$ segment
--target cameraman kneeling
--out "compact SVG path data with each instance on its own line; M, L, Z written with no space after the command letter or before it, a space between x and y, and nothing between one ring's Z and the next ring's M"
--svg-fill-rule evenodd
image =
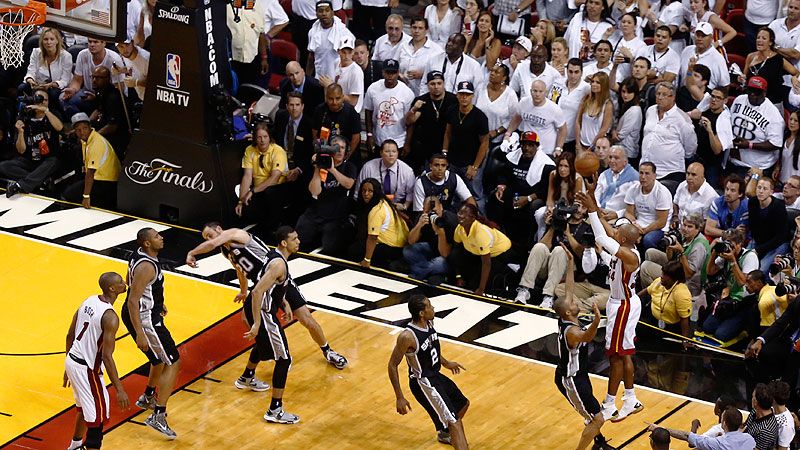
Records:
M721 240L715 240L712 246L711 254L706 267L708 276L718 280L713 283L709 282L706 289L711 312L705 320L702 327L703 332L713 335L719 341L726 342L738 336L745 327L747 316L749 312L742 301L746 294L745 285L747 279L746 274L759 268L758 255L752 250L743 250L744 232L739 228L726 230L723 234Z
M540 305L544 308L552 307L556 287L564 276L567 268L567 255L562 243L567 244L575 259L582 255L584 246L576 240L575 236L581 237L591 233L591 228L584 220L586 216L586 209L580 205L568 206L560 201L554 209L545 212L545 224L550 225L540 241L534 245L528 257L517 292L515 302L526 304L531 296L530 292L535 286L537 278L547 278L543 288L543 299ZM576 277L584 275L581 271Z
M6 196L11 197L20 192L30 193L36 189L51 175L58 169L59 163L56 155L59 144L59 134L63 128L63 124L58 116L49 109L48 92L41 90L34 91L33 103L25 105L15 125L17 132L15 143L15 149L19 155L15 158L0 162L0 177L11 180L6 189Z
M655 279L662 275L662 268L668 261L677 260L683 268L687 286L694 300L702 293L702 281L704 281L706 269L706 261L710 251L709 243L701 232L706 220L698 213L692 213L683 218L678 237L671 231L667 233L661 243L666 245L666 252L654 248L646 250L645 259L641 266L640 276L643 287L651 285Z
M440 284L449 270L446 258L450 253L453 242L455 229L458 224L458 219L455 213L445 209L437 196L427 196L424 201L423 210L415 226L408 233L408 244L403 250L403 255L410 268L411 277L420 280L428 280L433 284Z

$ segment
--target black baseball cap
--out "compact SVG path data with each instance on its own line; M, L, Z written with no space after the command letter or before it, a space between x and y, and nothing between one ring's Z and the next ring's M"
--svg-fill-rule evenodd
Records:
M437 70L436 70L429 72L427 75L427 82L429 82L436 79L440 79L444 81L444 76L442 72Z
M383 62L383 71L393 73L399 72L399 63L397 60L393 59L388 59Z
M457 93L465 93L474 94L474 87L472 83L468 81L463 81L458 83L457 89Z

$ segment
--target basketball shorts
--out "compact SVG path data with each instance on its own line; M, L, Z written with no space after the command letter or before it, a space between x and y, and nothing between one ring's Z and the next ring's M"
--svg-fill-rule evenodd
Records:
M291 308L293 312L294 311L302 307L307 305L306 300L293 280L290 280L287 286L285 297Z
M606 334L606 344L605 346L607 355L618 355L622 356L635 354L635 345L636 329L641 313L641 302L637 295L633 295L628 299L621 300L610 298L606 306L607 319Z
M169 331L165 326L163 317L159 316L155 319L151 318L150 311L140 313L140 319L149 347L148 351L144 352L149 361L152 365L164 364L171 365L178 361L180 357L177 347ZM136 340L136 331L133 327L127 307L122 307L122 320L124 324L134 340Z
M437 430L447 429L451 423L455 423L458 419L457 415L469 402L454 382L444 375L440 373L432 377L414 378L409 378L410 389L415 398L423 407L429 415Z
M68 354L65 363L65 370L73 391L76 406L89 427L96 427L101 425L109 419L109 395L101 374L93 370L84 363L76 361L73 357Z
M556 370L555 379L555 383L560 392L570 403L577 412L586 420L591 421L601 410L601 406L594 396L591 384L587 374L580 373L573 377L565 377Z
M261 309L261 326L258 331L255 341L255 348L259 356L259 360L263 361L283 359L289 359L290 355L287 340L283 329L279 321L276 316ZM243 309L248 325L252 326L253 322L252 307L252 297L250 293L243 304Z

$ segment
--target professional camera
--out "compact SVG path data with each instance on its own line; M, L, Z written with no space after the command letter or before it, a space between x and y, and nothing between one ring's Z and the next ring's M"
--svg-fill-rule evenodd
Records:
M792 268L795 264L795 260L792 255L788 254L784 255L780 255L776 257L774 262L769 266L769 272L772 277L776 275L784 270Z
M439 216L434 210L435 205L435 201L430 201L429 204L429 213L428 211L429 222L441 228L445 227L444 226L444 218Z
M42 103L45 101L45 97L37 93L30 95L24 95L17 98L18 102L23 104L27 106L33 105L37 105Z
M331 167L333 163L333 157L339 150L338 145L333 145L325 144L322 140L315 142L315 148L316 158L313 164L318 167L323 169L327 169Z
M795 277L788 277L784 282L777 285L775 289L775 295L779 296L783 296L789 294L795 295L800 293L800 279Z
M675 230L670 230L665 233L663 238L658 242L658 248L665 251L667 247L674 245L683 241L683 238L679 231Z
M265 123L270 129L273 123L272 119L268 116L260 113L254 113L248 118L249 120L247 124L248 130L251 134L255 132L255 128L256 124Z
M574 237L577 242L586 248L590 248L595 246L595 237L591 228L592 227L579 227Z
M734 247L731 241L725 240L721 240L715 244L712 248L717 254L726 253L733 251Z
M578 211L578 205L568 205L565 200L562 199L556 204L552 214L552 225L554 233L563 233L566 229L568 222L572 215Z

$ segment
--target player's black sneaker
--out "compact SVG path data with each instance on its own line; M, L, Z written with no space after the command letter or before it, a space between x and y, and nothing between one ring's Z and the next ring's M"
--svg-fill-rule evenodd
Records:
M145 410L154 408L156 402L156 398L155 394L149 396L143 393L137 400L135 404L141 409Z
M605 437L601 434L596 436L595 436L593 445L591 450L617 450L613 446L609 445Z
M163 413L154 413L145 420L145 424L149 426L163 434L166 438L172 440L177 438L177 434L170 428L166 421L166 414L162 412Z
M439 442L444 444L451 445L451 437L448 431L443 430L439 430L437 434L437 438Z

